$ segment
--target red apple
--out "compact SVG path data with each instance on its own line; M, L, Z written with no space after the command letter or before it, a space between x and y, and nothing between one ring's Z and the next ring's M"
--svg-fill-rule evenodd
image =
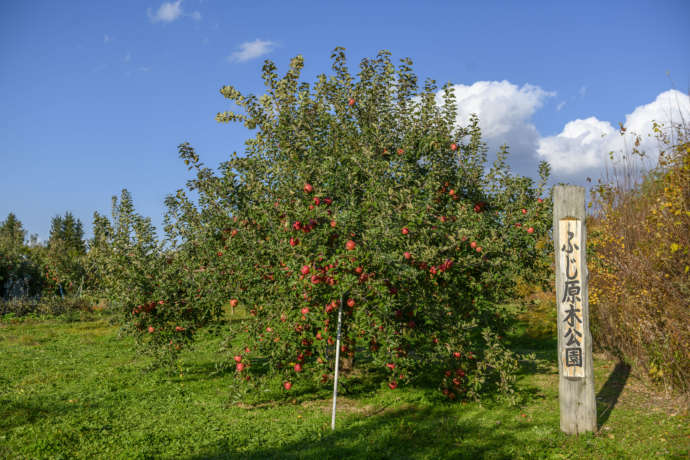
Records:
M409 233L409 229L407 227L403 227L402 229L402 233L403 235L407 235Z
M346 244L346 249L349 250L353 250L356 248L356 244L354 241L350 240L348 240Z
M294 365L294 371L299 373L300 372L302 371L302 365L299 363L298 363Z
M391 383L390 381L388 385L391 390L392 390L396 389L398 384L397 383L396 381L392 381Z
M529 234L532 234L534 231L533 227L529 227L527 230L528 235Z
M244 370L245 366L246 365L240 362L236 364L236 368L237 372L242 372Z
M335 220L331 220L330 222L330 226L333 228L335 228L337 224Z
M152 333L156 330L155 329L153 326L149 326L148 328L148 332L151 333Z
M234 356L234 360L236 363L240 363L242 360L242 356L240 355L236 355Z
M457 149L457 144L453 143L450 146L450 147L452 151L456 151Z
M524 215L525 214L527 213L527 210L523 208L521 211Z
M355 100L354 98L350 98L348 101L348 105L351 106L353 106L355 104Z
M460 358L461 355L460 352L454 352L453 354L455 358Z
M306 183L303 188L303 190L307 193L311 193L313 190L313 186L311 184L307 183Z
M299 239L294 238L290 238L289 243L290 245L294 247L295 246L298 244L299 244Z
M480 246L479 246L475 249L476 251L476 252L480 253L482 251L482 247Z
M540 198L536 201L538 201L538 203L543 203L543 199Z
M409 252L404 252L404 254L403 254L405 259L409 260L411 257L411 253Z
M355 306L355 300L353 299L348 299L347 302L348 307L352 308L353 307Z
M477 247L477 243L474 241L473 240L470 244L471 248L474 249Z
M289 391L292 387L292 383L289 381L287 381L283 383L283 387L287 390Z
M405 152L404 151L402 148L398 148L397 150L397 154L400 155L401 155Z
M300 270L303 275L307 275L310 271L310 267L307 265L303 265Z
M304 315L308 314L309 312L310 311L308 307L304 307L301 309L301 313Z
M185 328L180 326L176 326L175 329L175 331L180 332L185 330Z
M392 370L396 367L394 363L388 363L387 362L386 367Z
M231 308L235 308L238 304L238 300L236 299L231 299L229 303L231 307Z
M319 204L320 206L320 198L318 197L314 197L314 205L318 206Z

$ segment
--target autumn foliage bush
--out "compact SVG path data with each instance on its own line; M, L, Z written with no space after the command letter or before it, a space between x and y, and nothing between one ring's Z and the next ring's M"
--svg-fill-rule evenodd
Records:
M242 156L235 154L215 171L205 166L189 143L180 145L180 156L195 174L188 187L167 198L166 237L170 245L163 263L148 268L156 275L140 288L132 277L121 286L129 289L122 310L128 325L155 346L170 346L177 334L186 333L220 317L222 304L245 308L250 318L229 327L231 361L240 383L260 368L281 380L286 391L303 382L326 384L333 377L337 314L343 308L342 364L382 373L382 384L392 389L409 382L432 381L451 399L477 396L481 390L496 388L510 394L517 365L516 357L502 344L502 335L513 317L502 305L511 297L516 278L544 279L548 246L535 244L548 230L551 220L549 199L541 198L549 172L546 164L539 165L540 183L511 173L505 161L508 148L502 149L491 168L486 168L486 152L476 116L466 126L458 127L455 100L450 84L443 87L439 104L436 84L428 79L421 88L407 58L396 68L387 52L361 62L358 76L350 74L342 48L333 53L333 76L319 75L313 84L299 81L303 58L295 57L283 78L269 60L262 69L267 93L258 98L226 85L220 93L242 109L217 114L220 122L240 122L255 132ZM130 261L124 249L119 264Z
M641 152L633 151L627 163L617 167L609 178L594 189L595 212L590 224L591 270L590 300L594 340L606 350L646 371L653 380L686 392L690 389L690 312L688 308L690 296L690 139L687 125L673 125L666 127L655 123L653 128L660 145L659 161L655 168L643 174L638 182L631 180L633 169L630 162Z

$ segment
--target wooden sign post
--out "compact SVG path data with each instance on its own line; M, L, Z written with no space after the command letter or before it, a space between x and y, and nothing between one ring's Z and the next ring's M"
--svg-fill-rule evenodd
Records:
M583 187L566 185L558 185L553 188L553 234L555 254L558 334L560 425L562 431L569 434L576 434L597 430L597 418L593 370L592 343L589 329L588 274L586 260L585 191Z

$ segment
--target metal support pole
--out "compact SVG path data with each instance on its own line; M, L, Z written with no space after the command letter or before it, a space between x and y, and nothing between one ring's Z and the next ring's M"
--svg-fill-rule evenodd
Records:
M335 367L334 379L333 400L332 413L331 426L332 430L335 430L336 408L337 398L337 394L339 371L340 344L341 340L342 311L343 305L343 298L345 294L341 295L338 313L337 333L336 344Z

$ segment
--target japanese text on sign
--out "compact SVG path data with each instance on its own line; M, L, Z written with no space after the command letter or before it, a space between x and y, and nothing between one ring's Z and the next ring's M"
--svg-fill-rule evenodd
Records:
M582 307L582 296L581 249L579 245L581 238L581 220L569 219L564 219L559 221L559 240L561 247L559 251L559 260L562 277L562 296L559 300L558 306L559 310L559 319L562 323L562 335L561 340L563 344L561 358L563 365L564 375L570 377L584 377L584 354L585 340Z

